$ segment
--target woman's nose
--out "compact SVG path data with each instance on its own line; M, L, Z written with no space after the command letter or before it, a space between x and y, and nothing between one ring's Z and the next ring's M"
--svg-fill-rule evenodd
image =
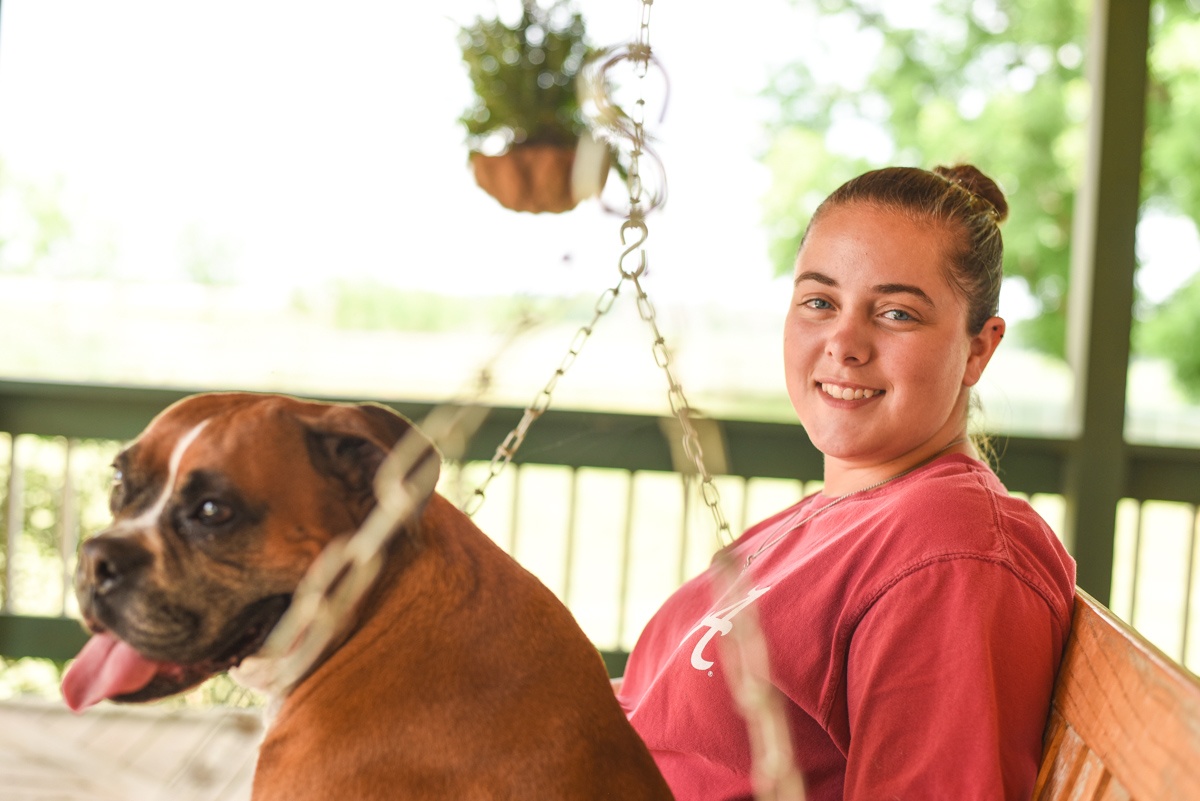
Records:
M839 364L863 364L870 360L872 349L868 325L846 315L839 318L829 330L826 342L826 355Z

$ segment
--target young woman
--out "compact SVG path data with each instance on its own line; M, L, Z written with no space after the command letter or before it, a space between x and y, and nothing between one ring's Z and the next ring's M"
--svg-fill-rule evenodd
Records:
M890 168L867 173L838 188L816 211L797 256L784 350L787 388L799 420L824 458L824 489L751 528L725 552L742 573L733 590L716 566L683 586L650 621L631 655L618 696L680 801L753 798L749 738L722 666L720 639L739 625L739 614L752 605L768 648L771 679L783 698L795 757L811 801L842 799L1029 799L1036 775L1053 682L1071 620L1075 565L1051 530L1026 502L1010 496L966 435L971 392L1003 337L1006 323L996 315L1003 253L999 228L1008 206L997 185L972 166L934 169Z

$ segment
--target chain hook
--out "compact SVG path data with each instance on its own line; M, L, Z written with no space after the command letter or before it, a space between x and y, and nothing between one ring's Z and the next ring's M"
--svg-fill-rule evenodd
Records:
M618 267L624 279L636 279L645 273L647 266L647 257L644 249L640 249L648 237L648 228L639 215L631 214L630 218L624 221L620 229L620 237L622 245L626 245L626 234L631 229L636 229L638 233L638 239L627 247L620 255ZM635 251L639 249L639 263L636 269L630 271L625 265L626 258Z

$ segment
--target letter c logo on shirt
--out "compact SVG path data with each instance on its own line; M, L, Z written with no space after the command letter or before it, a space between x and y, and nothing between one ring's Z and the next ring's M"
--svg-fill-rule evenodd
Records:
M707 629L694 648L691 655L691 666L697 670L706 671L715 663L704 658L703 652L716 634L725 635L733 628L732 618L770 589L770 586L751 589L743 600L707 615L682 638L681 645L700 629Z

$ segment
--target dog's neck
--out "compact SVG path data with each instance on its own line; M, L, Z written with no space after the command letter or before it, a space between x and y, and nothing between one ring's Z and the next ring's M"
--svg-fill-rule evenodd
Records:
M322 666L327 660L362 628L364 622L374 617L388 590L402 580L401 575L426 549L425 533L428 527L419 521L414 524L404 526L390 541L383 551L384 562L370 590L332 641L299 679L286 689L273 691L274 677L278 675L281 662L288 658L255 655L247 658L238 666L229 670L229 675L237 684L265 695L267 700L264 722L269 726L286 699Z

